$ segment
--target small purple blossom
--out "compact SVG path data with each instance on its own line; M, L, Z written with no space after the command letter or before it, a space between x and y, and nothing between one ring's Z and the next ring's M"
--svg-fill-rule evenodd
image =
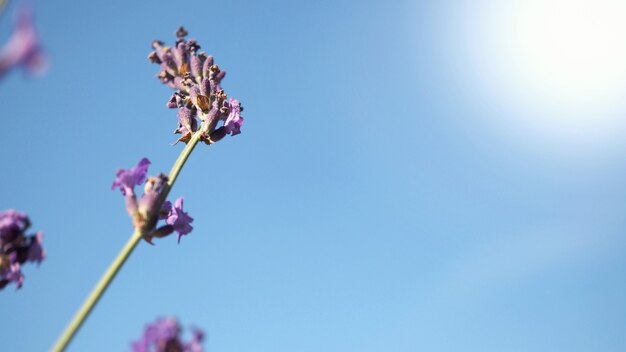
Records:
M184 199L185 198L181 197L176 200L174 204L171 208L165 223L172 226L174 231L178 232L178 242L180 242L181 237L191 232L193 228L190 224L194 220L187 213L183 211L183 203Z
M146 178L147 172L150 162L147 158L142 158L136 166L130 169L119 169L116 174L116 178L112 185L112 189L119 187L121 192L125 196L128 192L133 193L133 190L136 185L140 185L144 182Z
M127 211L133 221L134 227L140 229L145 233L144 237L148 242L152 243L152 238L160 238L165 237L176 231L179 235L178 241L180 242L180 237L189 233L192 229L190 224L193 220L187 213L182 210L182 197L177 200L173 206L169 201L165 201L157 212L155 208L159 202L163 188L167 185L168 178L163 174L146 178L147 173L150 162L147 158L142 158L136 166L130 169L121 169L117 171L115 180L112 186L113 190L119 187L125 198ZM134 188L144 182L144 191L138 201ZM158 220L166 220L166 225L157 228L157 224ZM155 219L150 217L154 215L158 217ZM156 215L152 213L156 211Z
M155 41L151 44L154 50L147 56L151 62L160 65L161 70L157 77L162 83L175 90L173 94L166 104L167 108L178 108L178 126L174 132L181 135L177 142L181 141L187 143L196 130L197 118L203 123L201 140L208 144L214 143L228 134L233 136L240 133L243 120L240 114L242 110L240 103L234 99L229 100L220 83L227 73L214 64L213 57L201 51L199 52L200 47L195 40L186 40L187 31L181 26L176 33L177 39L173 47L168 47L161 41ZM218 126L221 121L222 125Z
M205 334L200 330L194 329L191 341L185 343L182 339L181 335L182 331L176 318L170 316L169 318L157 319L154 323L146 325L143 335L138 341L133 342L131 346L133 352L204 352L201 344Z
M0 76L4 75L12 69L18 66L24 66L29 73L37 74L44 71L47 66L47 59L39 47L39 41L34 26L32 9L28 7L24 7L18 10L15 28L7 43L0 50Z
M224 123L224 127L227 133L233 136L241 133L240 129L243 124L243 119L240 114L242 109L238 100L231 98L228 103L229 113L227 118Z
M0 290L13 281L18 289L23 285L24 277L21 271L22 264L29 262L34 262L39 263L45 258L46 254L42 246L43 232L38 232L33 235L26 235L26 231L30 226L30 221L25 213L12 210L0 211Z

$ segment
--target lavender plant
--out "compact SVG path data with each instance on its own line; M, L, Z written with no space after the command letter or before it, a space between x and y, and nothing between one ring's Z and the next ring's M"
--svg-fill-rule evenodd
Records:
M167 178L164 174L160 174L156 177L152 176L146 180L147 170L150 162L147 158L143 158L137 165L131 169L122 169L117 171L117 177L112 185L112 189L119 188L123 196L125 196L127 210L129 215L133 221L135 228L142 228L144 232L144 239L152 244L152 237L161 238L169 235L175 231L178 233L178 242L181 237L191 232L192 228L190 224L193 220L187 213L183 211L183 197L178 198L173 206L170 201L165 201L161 206L157 220L166 220L166 224L156 229L156 222L148 223L149 214L153 211L161 191L167 180ZM133 186L143 184L145 180L144 192L138 202Z
M194 329L192 337L189 342L184 342L181 335L182 330L175 317L170 317L157 320L153 323L147 325L141 338L132 343L132 352L202 352L203 349L201 344L204 338L204 333L198 329Z
M24 279L21 269L22 265L27 262L35 262L39 264L45 258L46 254L42 246L43 234L41 231L31 235L26 235L26 231L31 225L29 218L25 213L13 210L0 211L0 290L13 281L18 289L22 287Z
M167 103L167 107L178 109L178 121L175 133L180 135L177 141L186 144L167 177L163 174L145 179L150 161L144 157L134 168L118 170L112 188L119 188L126 201L126 208L132 220L135 230L129 239L75 315L52 349L59 352L65 349L127 259L142 238L151 243L154 238L163 238L177 231L179 241L182 236L188 234L192 229L190 224L193 220L183 209L183 198L178 198L173 204L165 200L190 154L199 142L209 145L221 140L227 135L238 135L244 120L241 115L242 107L236 99L229 98L220 85L225 73L214 62L213 57L199 51L200 47L195 40L186 40L187 32L182 26L176 32L177 40L171 48L159 40L152 43L153 50L148 57L151 62L160 65L159 80L174 91ZM138 199L133 187L145 183L143 195ZM165 225L158 226L158 220L165 220Z
M12 34L7 42L0 50L0 78L13 69L22 66L31 74L42 73L46 68L47 64L47 60L46 56L41 49L33 20L33 10L29 7L23 7L17 10L17 19L15 27ZM0 0L0 10L3 10L7 2Z
M15 283L17 290L23 286L24 276L21 269L26 262L35 262L39 265L46 255L42 245L43 235L41 231L31 235L26 235L26 231L31 225L30 219L25 213L10 209L12 210L0 211L0 291L11 283ZM32 8L25 6L18 9L16 25L6 44L0 50L0 78L16 67L23 66L31 73L38 73L45 69L46 58L40 48L34 25ZM0 15L6 10L7 0L0 0Z

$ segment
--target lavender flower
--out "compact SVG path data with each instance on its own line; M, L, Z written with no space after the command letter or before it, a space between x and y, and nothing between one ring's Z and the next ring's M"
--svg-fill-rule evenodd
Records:
M231 98L228 103L229 109L229 114L227 118L224 123L224 128L226 129L227 133L232 135L236 135L240 133L240 129L243 124L243 119L240 114L242 109L239 101Z
M227 134L238 135L244 119L240 114L242 110L239 101L232 99L228 100L226 94L220 84L226 73L213 63L213 57L198 51L200 47L195 40L186 41L187 31L181 26L176 33L178 38L173 47L169 47L160 41L154 41L152 45L154 50L148 56L151 62L160 65L161 70L158 76L160 81L175 91L166 104L168 108L178 108L178 126L174 132L181 135L177 142L187 143L197 128L198 117L203 125L201 140L207 144L211 144L222 138ZM223 126L217 127L221 121Z
M17 22L14 30L8 41L0 51L0 76L4 75L12 69L18 66L22 66L26 68L29 73L39 73L45 71L47 64L47 59L39 47L38 38L34 27L32 9L26 7L18 10Z
M30 227L30 220L24 213L13 210L7 210L0 213L0 290L11 282L15 283L18 289L22 286L24 279L21 269L22 264L26 262L37 262L38 264L45 258L46 254L42 246L43 234L41 231L29 236L25 234L26 230Z
M204 338L203 332L197 329L193 331L192 339L187 343L183 342L181 336L181 329L175 317L168 317L170 318L159 319L153 323L149 324L145 327L143 336L137 341L132 343L132 352L202 352L203 350L201 343Z
M173 207L171 207L166 220L167 224L172 226L173 230L178 233L178 242L180 242L181 237L186 234L190 233L193 228L190 224L194 220L187 213L183 211L183 202L184 198L180 196L175 202Z
M134 193L134 186L142 184L145 180L150 162L147 158L142 158L136 166L130 169L119 169L116 174L116 178L112 185L112 189L119 187L122 195L126 196L127 193Z
M140 229L145 233L144 237L150 244L153 237L161 238L169 235L175 231L178 232L178 242L181 237L191 232L192 228L190 224L193 220L187 213L182 210L183 197L179 198L173 206L169 201L165 201L157 213L158 217L156 221L149 222L150 215L154 212L159 200L161 193L167 182L167 177L163 174L146 178L147 173L150 162L147 158L142 158L136 166L130 169L121 169L117 171L115 179L112 186L112 190L119 188L126 201L126 205L127 211L133 221L134 227ZM138 199L133 187L145 182L144 191L139 200ZM158 220L166 220L166 225L156 228Z

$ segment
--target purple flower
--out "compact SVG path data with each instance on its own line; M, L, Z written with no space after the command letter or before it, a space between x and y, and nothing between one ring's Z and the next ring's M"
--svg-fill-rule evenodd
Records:
M181 237L191 232L193 228L190 224L194 220L187 213L183 211L183 202L184 198L181 197L176 200L174 204L171 208L166 221L167 224L172 226L173 230L178 233L178 242L180 242Z
M24 213L12 210L0 212L0 290L13 281L19 289L23 285L24 277L21 271L22 264L29 262L37 262L38 264L45 258L46 254L42 246L43 232L38 232L34 235L26 235L25 232L30 226L30 221Z
M194 330L192 340L188 343L183 342L181 335L182 331L175 317L159 319L153 323L149 324L145 327L143 336L139 340L132 343L132 352L202 352L203 350L201 345L204 335L202 331L198 330Z
M136 166L130 169L118 169L116 176L111 188L113 190L119 187L120 191L125 198L127 211L133 220L136 227L141 226L143 219L138 212L138 205L136 196L134 191L134 187L141 184L145 181L147 172L150 162L146 157L140 160Z
M240 133L240 129L243 124L243 119L240 114L242 109L238 100L231 98L228 103L229 113L227 118L224 123L224 126L227 133L232 135L236 135Z
M196 129L196 115L202 122L203 126L201 140L208 144L213 143L222 138L227 134L234 136L240 133L243 120L240 114L242 109L238 100L228 98L221 86L221 81L225 76L225 72L215 65L212 56L208 56L203 52L198 52L200 47L195 40L184 40L188 32L181 26L176 33L177 39L173 47L168 47L161 41L154 41L152 45L154 50L148 56L151 62L160 65L161 70L158 76L160 81L176 91L166 104L169 108L179 108L178 128L174 132L183 135L177 140L187 143ZM214 134L217 129L221 131Z
M112 185L112 189L119 187L121 192L124 196L128 193L134 193L134 186L142 184L145 180L150 162L147 158L142 158L136 166L130 169L119 169L116 174L116 178Z
M19 66L23 66L31 73L39 73L45 71L47 64L47 59L40 49L38 42L38 38L34 27L32 9L25 7L18 10L17 22L14 30L8 41L0 51L0 77L15 67Z
M169 201L165 201L157 211L155 207L157 207L163 190L167 183L168 178L163 174L146 178L147 173L150 162L147 158L143 158L136 166L130 169L121 169L117 171L115 180L112 186L112 190L119 187L126 200L126 207L135 227L144 233L144 239L151 243L152 239L165 237L176 231L179 235L179 242L181 236L189 233L193 228L189 225L193 220L182 208L183 197L179 198L173 206ZM134 188L145 181L144 191L138 201ZM166 220L166 225L157 228L157 220ZM37 246L31 250L33 258L37 258Z
M9 243L14 241L30 226L30 222L28 218L25 213L12 210L8 210L0 213L0 243Z

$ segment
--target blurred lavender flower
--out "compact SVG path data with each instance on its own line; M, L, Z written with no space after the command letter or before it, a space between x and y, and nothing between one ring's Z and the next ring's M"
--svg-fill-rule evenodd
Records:
M187 343L183 342L181 336L181 329L175 317L168 317L170 318L159 319L153 323L146 326L143 335L140 340L132 343L132 352L203 352L202 343L204 336L203 332L197 329L193 331L192 339Z
M47 59L39 47L39 41L34 26L32 9L28 7L18 9L16 25L14 30L8 41L0 51L0 76L4 75L12 69L18 66L23 66L30 73L34 74L43 72L47 67Z
M157 176L151 176L146 179L147 172L150 162L147 158L142 158L136 166L130 169L121 169L117 171L115 180L112 185L112 190L119 188L126 201L126 205L127 211L133 221L135 228L140 228L146 233L144 237L149 243L154 237L161 238L170 235L175 231L178 232L178 242L181 237L191 232L192 228L190 224L193 220L187 213L182 211L183 197L179 198L173 206L169 201L165 201L159 210L158 215L158 220L166 220L166 225L156 228L157 222L148 223L150 214L154 211L163 187L167 184L167 176L160 174ZM135 193L134 187L145 182L144 192L138 201Z
M150 162L147 158L144 158L139 161L138 165L130 169L122 169L118 170L116 174L116 178L112 186L112 189L119 187L122 194L126 197L127 193L134 193L134 186L142 184L145 180L147 172Z
M180 242L181 237L186 234L190 233L193 228L190 224L194 220L187 213L183 211L183 202L184 198L180 197L175 201L174 205L170 209L166 220L167 224L172 226L173 230L178 233L178 242Z
M40 231L33 235L28 236L24 233L30 226L30 221L26 214L13 210L0 211L0 290L11 282L15 283L18 289L23 285L24 277L21 271L21 266L26 262L37 262L38 264L45 258L46 254L42 247L43 233Z
M148 56L151 62L161 65L161 70L158 76L159 80L175 91L166 104L168 108L178 108L178 126L174 132L182 136L177 140L186 143L191 139L191 134L197 130L197 117L203 122L202 141L208 144L216 142L227 134L234 135L239 134L243 121L240 113L243 109L238 100L228 98L221 86L221 81L226 73L213 63L213 57L197 51L201 48L195 40L184 40L188 33L182 26L176 33L178 39L173 48L165 46L162 41L154 41L152 45L154 50ZM223 123L221 127L217 127L219 121Z

